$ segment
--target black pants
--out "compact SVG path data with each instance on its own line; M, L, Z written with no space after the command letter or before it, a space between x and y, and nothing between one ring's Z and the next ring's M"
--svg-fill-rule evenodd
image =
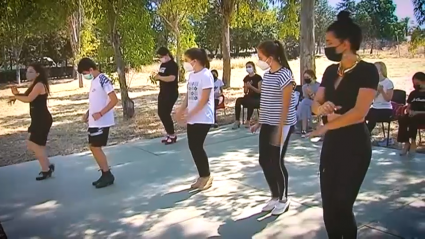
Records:
M289 175L284 163L284 157L286 153L290 137L293 131L293 126L284 126L284 131L286 135L283 135L284 142L280 143L283 145L281 147L272 145L271 141L275 135L275 134L280 133L282 136L282 132L277 132L278 126L263 124L261 127L259 138L259 163L263 170L265 177L270 189L272 198L279 198L280 201L284 196L286 199L288 192L288 179Z
M254 98L248 95L243 96L245 97L241 97L236 99L235 108L235 120L239 121L240 119L241 108L242 104L246 109L247 107L247 120L249 121L253 114L254 109L258 109L260 106L260 99Z
M173 135L174 133L174 123L172 119L171 114L173 107L178 98L178 94L177 92L168 95L160 93L158 97L158 115L168 135Z
M368 113L366 117L367 125L369 132L372 132L375 127L377 122L385 122L389 121L391 117L393 112L392 109L377 109L371 108Z
M329 239L353 239L357 238L357 226L353 211L353 206L368 169L371 160L372 150L370 139L370 134L366 125L362 123L327 132L324 138L320 159L320 181L324 221Z
M405 143L409 142L409 138L410 139L416 140L416 138L418 131L418 126L420 125L424 125L425 123L425 115L418 115L411 117L407 116L409 115L404 115L398 119L398 124L399 124L397 140L398 142Z
M0 239L7 239L6 233L5 232L0 222Z
M214 122L217 123L217 108L219 103L219 99L215 99L214 102L214 107L215 105L214 112Z
M189 147L200 177L206 177L210 176L210 173L208 157L204 149L204 142L211 126L212 125L206 124L187 124L187 131L188 143Z

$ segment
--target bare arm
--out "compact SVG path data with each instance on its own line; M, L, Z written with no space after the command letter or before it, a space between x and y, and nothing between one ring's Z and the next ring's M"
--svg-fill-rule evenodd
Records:
M190 120L191 116L196 115L199 111L203 109L203 108L207 103L209 99L209 98L212 88L207 88L202 90L201 98L198 103L193 109L192 111L188 113L188 117Z
M255 87L251 85L250 88L250 89L259 94L261 93L261 82L263 81L259 81L258 84L258 88Z
M118 99L116 93L113 91L108 94L110 100L109 102L100 112L102 116L107 113L112 109L115 107L118 102Z
M319 111L318 110L321 105L325 103L325 99L324 95L325 91L325 87L319 87L318 91L316 93L312 104L311 109L314 114L319 115Z
M289 109L291 98L292 93L293 89L293 85L291 84L289 84L282 89L282 110L280 118L280 123L279 128L282 129L286 121ZM281 132L280 130L279 132Z
M173 82L176 78L176 76L175 75L165 76L161 76L157 75L156 78L157 79L164 82Z
M18 100L25 103L29 103L33 101L37 96L44 93L45 92L45 88L43 84L41 83L37 83L29 94L28 96L21 94L15 95L14 97Z
M382 90L381 93L382 94L384 99L388 102L391 101L391 100L393 96L393 91L394 93L393 89L388 89L386 92Z

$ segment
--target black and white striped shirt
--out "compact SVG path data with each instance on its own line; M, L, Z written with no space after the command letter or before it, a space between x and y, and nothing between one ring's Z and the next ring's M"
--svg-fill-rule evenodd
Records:
M261 87L260 112L260 116L259 123L277 126L280 124L280 120L282 112L282 100L283 88L293 83L293 79L292 72L288 69L283 67L276 72L272 73L267 71L264 75ZM296 125L296 111L295 109L296 105L297 97L294 90L292 90L290 105L285 107L289 107L288 113L285 125Z

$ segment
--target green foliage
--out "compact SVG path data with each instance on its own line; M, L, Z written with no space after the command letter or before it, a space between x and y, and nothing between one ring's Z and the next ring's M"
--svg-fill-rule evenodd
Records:
M414 8L414 13L417 21L419 25L421 25L425 24L425 0L413 0Z
M279 21L281 22L279 32L279 37L283 39L289 37L294 37L295 39L299 39L300 33L300 6L301 0L281 0L284 2L283 6L279 15Z
M322 44L325 43L325 35L327 27L335 20L336 10L330 6L328 0L316 0L315 5L315 37L316 43Z
M411 40L409 48L410 51L414 51L418 49L420 47L425 47L425 29L421 29L419 26L412 31Z

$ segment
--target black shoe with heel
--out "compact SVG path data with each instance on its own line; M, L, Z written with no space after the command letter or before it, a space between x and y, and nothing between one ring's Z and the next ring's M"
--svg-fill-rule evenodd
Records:
M54 172L55 168L54 164L50 164L52 165L49 165L49 170L46 172L40 172L38 177L36 177L37 182L38 181L41 181L47 179L51 177L53 172Z

